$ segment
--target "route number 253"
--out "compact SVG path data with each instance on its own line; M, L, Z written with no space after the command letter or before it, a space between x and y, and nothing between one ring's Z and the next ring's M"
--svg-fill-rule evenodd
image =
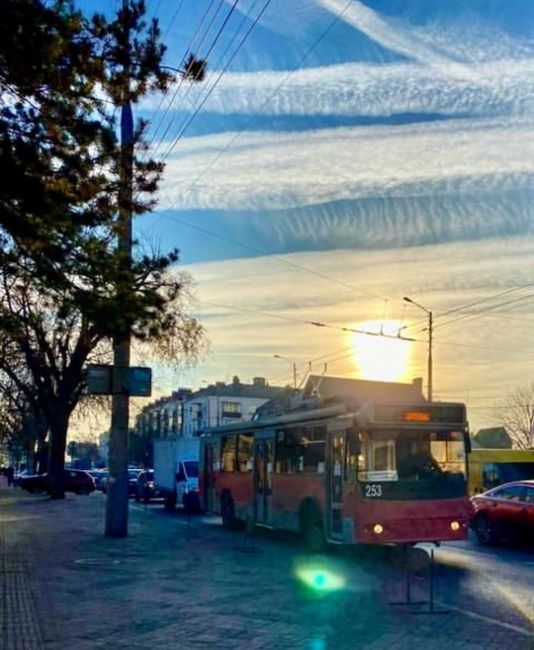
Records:
M380 498L382 495L382 485L378 484L366 484L365 487L365 497L370 498Z

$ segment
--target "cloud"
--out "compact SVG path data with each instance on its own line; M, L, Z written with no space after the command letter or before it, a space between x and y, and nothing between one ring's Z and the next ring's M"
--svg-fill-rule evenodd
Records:
M252 133L241 138L209 172L205 173L213 158L233 134L189 138L169 160L159 208L245 210L286 209L343 200L436 195L442 194L501 191L531 187L534 173L534 121L497 119L437 122L404 126L344 128L284 134Z
M518 41L468 12L462 12L455 18L446 22L430 18L430 25L419 26L401 18L385 18L360 1L354 0L348 8L343 0L315 0L318 5L336 15L342 11L341 19L382 46L400 54L413 61L417 61L452 76L462 79L477 80L476 71L464 64L468 62L492 60L503 58L531 57L534 52L532 44L525 41Z
M534 58L521 60L510 59L469 66L469 79L451 77L445 70L433 70L419 64L409 63L384 64L350 63L304 69L292 73L268 71L249 73L227 73L203 106L203 111L222 114L299 115L384 116L402 113L455 115L490 115L532 113L532 97L534 93ZM191 110L190 97L178 95L172 106L172 114ZM198 89L199 97L204 96L204 89ZM143 108L148 109L153 104L147 103Z
M340 18L379 44L408 58L442 70L447 73L462 78L472 78L472 73L463 65L443 55L416 36L410 26L398 19L386 19L358 0L354 0L346 9ZM346 4L343 0L315 0L318 5L336 14L343 10Z
M322 13L320 9L307 0L284 0L283 5L283 10L276 10L276 6L268 7L258 24L278 34L290 35L294 35L296 31L311 29L318 14ZM264 0L260 2L257 0L241 0L237 5L236 10L244 15L254 17L258 15L264 5ZM225 0L227 4L234 5L234 0ZM282 9L282 5L278 8Z

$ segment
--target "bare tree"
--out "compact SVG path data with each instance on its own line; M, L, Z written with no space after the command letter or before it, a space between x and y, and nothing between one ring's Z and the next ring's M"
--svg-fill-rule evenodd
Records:
M534 435L533 431L534 423L534 382L530 382L522 386L511 390L500 413L500 417L505 428L513 442L514 447L520 449L534 449Z
M38 406L35 393L31 388L31 379L23 367L19 368L19 384L15 384L6 373L2 372L0 360L0 444L10 452L12 459L18 462L22 456L33 470L38 464L42 472L47 467L46 448L46 438L48 430L48 426ZM20 382L26 382L24 391L20 389Z

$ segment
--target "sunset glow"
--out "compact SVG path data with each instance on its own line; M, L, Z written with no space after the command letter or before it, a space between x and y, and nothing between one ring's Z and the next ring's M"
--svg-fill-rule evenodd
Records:
M389 338L385 336L371 336L364 334L356 333L353 338L354 348L354 358L359 377L363 379L386 381L405 381L411 379L408 375L408 369L410 358L410 342L399 338ZM401 324L397 321L370 321L357 324L357 328L366 331L386 334L390 336L397 336Z

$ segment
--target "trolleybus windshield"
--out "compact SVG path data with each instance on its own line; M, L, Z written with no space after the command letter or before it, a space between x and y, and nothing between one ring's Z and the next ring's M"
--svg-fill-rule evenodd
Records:
M348 449L357 449L357 456L349 460L356 472L357 479L363 483L381 483L384 496L389 495L393 498L402 498L406 496L413 498L447 498L463 495L465 491L466 471L464 434L460 432L433 432L416 430L401 429L392 430L351 433L354 438Z

